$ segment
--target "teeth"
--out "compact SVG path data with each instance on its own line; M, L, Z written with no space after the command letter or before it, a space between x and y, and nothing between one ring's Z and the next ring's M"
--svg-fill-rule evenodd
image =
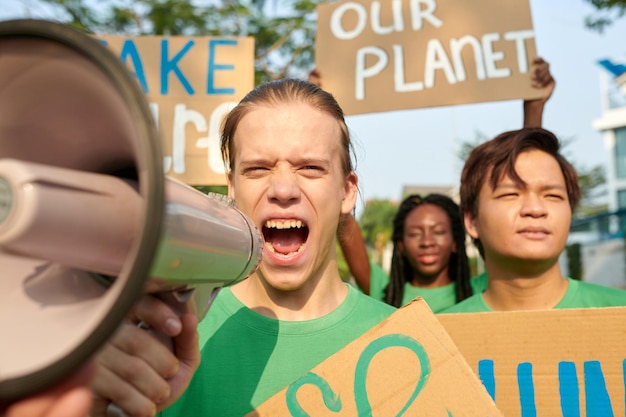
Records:
M302 221L298 220L269 220L265 222L265 227L270 228L280 229L297 228L302 228L303 226Z

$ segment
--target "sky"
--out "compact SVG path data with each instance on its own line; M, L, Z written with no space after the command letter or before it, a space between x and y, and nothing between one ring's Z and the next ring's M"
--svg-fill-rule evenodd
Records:
M462 166L457 156L460 143L467 141L473 142L478 132L489 138L501 132L522 127L522 100L398 111L346 117L355 144L361 196L357 209L357 216L368 199L400 200L404 186L411 185L457 186ZM586 29L583 19L594 10L585 0L530 0L537 51L550 65L551 72L556 80L556 88L544 112L543 125L554 132L559 138L573 141L566 148L566 156L578 166L591 167L607 163L608 155L601 134L593 129L592 123L602 115L601 76L605 71L596 62L603 58L626 59L626 18L617 21L602 34ZM4 0L0 13L0 20L22 17L52 18L39 0Z

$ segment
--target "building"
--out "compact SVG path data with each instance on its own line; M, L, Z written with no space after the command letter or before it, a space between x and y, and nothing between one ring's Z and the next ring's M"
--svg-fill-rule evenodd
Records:
M602 116L592 122L593 128L602 133L608 153L607 170L608 212L587 218L573 220L568 243L568 248L561 256L562 269L567 276L573 274L573 270L583 271L580 278L586 281L619 288L626 288L626 60L622 62L610 59L605 59L598 62L603 69L601 76Z
M402 199L409 195L418 194L424 196L435 193L440 194L446 195L450 197L458 203L459 199L458 192L458 186L448 185L404 185L402 192Z
M614 60L605 59L598 62L606 70L601 73L602 117L593 121L593 128L603 134L605 145L609 153L607 175L607 182L609 197L608 205L611 212L626 207L626 61L621 63Z

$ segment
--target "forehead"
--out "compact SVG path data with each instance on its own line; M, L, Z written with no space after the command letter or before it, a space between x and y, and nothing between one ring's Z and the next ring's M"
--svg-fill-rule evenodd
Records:
M431 222L429 223L439 223L443 222L449 224L450 222L448 215L444 209L436 205L428 203L423 203L411 210L407 216L406 221L407 224L412 223Z
M530 149L519 154L515 162L514 169L515 173L520 177L524 184L515 184L518 185L540 185L561 186L566 187L565 178L561 167L556 159L551 155L543 151L535 149ZM509 184L515 183L515 180L508 175L504 169L500 177L496 183L496 187ZM491 169L489 177L493 174Z
M256 106L243 116L235 133L234 142L235 152L241 157L250 153L267 152L278 154L296 151L302 154L313 153L335 154L341 142L341 129L338 121L328 113L315 108L305 103L283 103L278 105L260 105Z

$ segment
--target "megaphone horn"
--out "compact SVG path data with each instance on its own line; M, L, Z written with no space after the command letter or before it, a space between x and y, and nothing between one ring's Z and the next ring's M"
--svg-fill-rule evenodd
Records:
M209 291L250 275L260 263L264 240L252 222L223 197L207 196L163 174L160 140L145 97L137 83L117 57L97 40L74 28L54 22L27 19L0 22L0 265L3 273L0 282L0 403L13 401L54 384L82 365L112 334L145 288L157 291L187 289L202 283Z
M0 22L0 157L80 171L126 176L137 181L143 214L138 221L135 238L128 250L128 262L108 289L89 277L93 274L42 259L1 252L2 278L0 282L0 330L4 335L0 346L0 401L9 401L39 390L57 381L76 369L108 339L128 312L143 288L161 233L164 205L164 179L157 131L144 96L118 58L96 40L71 27L51 22L27 19ZM8 208L13 205L8 182L3 180L3 222L8 222L15 211ZM47 295L55 295L55 300L46 301Z

